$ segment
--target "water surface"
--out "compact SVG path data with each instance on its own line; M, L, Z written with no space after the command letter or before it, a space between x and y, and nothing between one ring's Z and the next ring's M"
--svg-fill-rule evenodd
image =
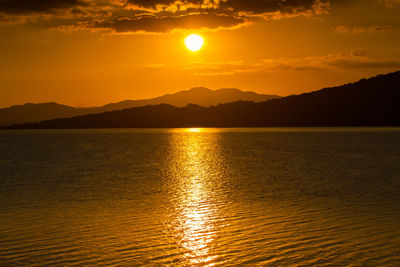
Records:
M20 266L69 265L142 265L201 266L226 265L355 266L400 266L400 129L348 128L272 128L268 129L149 129L0 131L0 265Z

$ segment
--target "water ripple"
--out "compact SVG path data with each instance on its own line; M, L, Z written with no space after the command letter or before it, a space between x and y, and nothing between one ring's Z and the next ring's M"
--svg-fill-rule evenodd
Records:
M400 131L345 131L259 130L201 130L194 132L179 130L158 130L146 132L133 130L91 133L84 132L20 133L0 133L6 150L0 154L0 163L3 169L0 177L0 266L161 266L245 266L398 266L400 262L400 154Z

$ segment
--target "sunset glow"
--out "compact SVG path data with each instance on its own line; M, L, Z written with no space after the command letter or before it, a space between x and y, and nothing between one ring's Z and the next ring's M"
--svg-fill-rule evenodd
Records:
M57 1L12 1L0 2L0 108L27 103L55 102L69 106L88 107L99 106L126 100L148 99L200 86L215 90L222 88L236 88L261 94L284 96L303 93L357 81L361 79L395 71L400 68L400 2L396 0L366 0L343 1L336 0L262 1L229 0L219 1L179 1L61 0Z

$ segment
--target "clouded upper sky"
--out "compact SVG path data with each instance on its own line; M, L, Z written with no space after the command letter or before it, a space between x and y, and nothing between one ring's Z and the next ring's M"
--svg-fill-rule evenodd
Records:
M232 87L264 93L284 95L295 94L354 81L377 74L400 70L400 0L177 0L0 0L0 107L29 102L46 102L51 101L78 106L93 106L128 99L148 98L197 86L204 86L213 89ZM203 49L195 53L187 50L184 45L184 38L193 32L204 36L205 42Z

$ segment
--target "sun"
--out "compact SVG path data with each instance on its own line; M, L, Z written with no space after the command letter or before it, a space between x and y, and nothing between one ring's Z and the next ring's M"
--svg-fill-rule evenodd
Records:
M204 38L197 34L192 34L188 36L187 36L185 40L185 44L187 48L191 51L195 52L200 50L204 44Z

